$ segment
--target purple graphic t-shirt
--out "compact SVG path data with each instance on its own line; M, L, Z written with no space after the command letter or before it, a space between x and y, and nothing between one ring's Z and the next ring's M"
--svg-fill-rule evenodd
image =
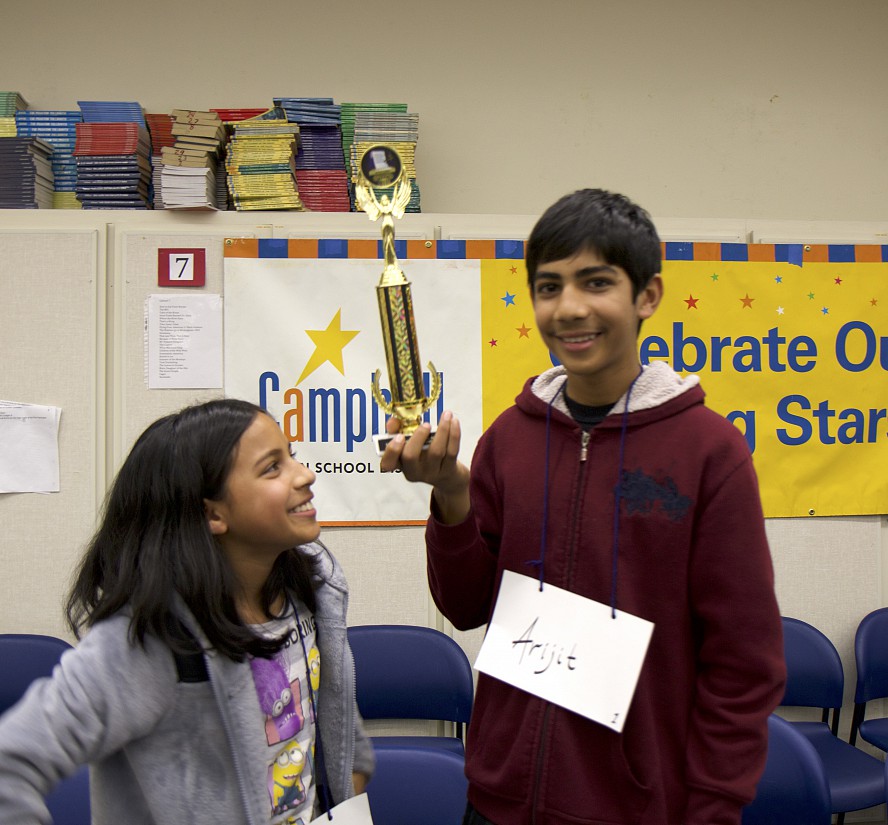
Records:
M315 619L303 605L297 604L298 617L291 611L282 619L254 626L257 631L268 637L287 636L287 643L270 659L252 658L250 664L263 718L260 723L263 727L262 734L268 746L267 787L269 798L269 822L275 825L306 825L311 821L315 798L314 765L315 721L310 691L317 691L320 677L320 659L316 641Z

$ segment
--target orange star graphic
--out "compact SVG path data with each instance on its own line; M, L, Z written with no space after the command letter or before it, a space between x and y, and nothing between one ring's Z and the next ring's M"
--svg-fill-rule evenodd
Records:
M745 297L741 299L739 299L745 308L751 308L752 302L756 299L748 297L748 292Z
M509 268L512 275L517 274L517 267L513 266Z
M878 302L878 299L874 298L870 300L870 302L872 306L876 306Z
M516 329L519 334L519 338L526 337L524 338L529 338L529 334L530 328L526 327L522 321L522 326Z
M689 298L684 300L687 304L689 309L693 308L697 308L697 304L700 298L694 298L692 294L689 294Z

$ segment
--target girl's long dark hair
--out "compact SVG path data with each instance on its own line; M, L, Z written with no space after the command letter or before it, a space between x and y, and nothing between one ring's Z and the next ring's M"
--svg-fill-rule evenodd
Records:
M68 623L75 635L126 608L129 614L132 641L142 644L149 632L179 652L193 651L193 643L174 616L177 593L197 620L212 646L230 659L241 662L247 654L269 657L283 642L259 637L238 617L234 598L240 586L210 531L203 499L221 499L239 439L257 416L267 414L260 408L245 401L222 399L191 407L157 420L139 437L117 476L105 503L104 517L81 562L66 605ZM296 547L279 555L262 591L262 605L268 615L274 602L289 589L314 612L313 563Z

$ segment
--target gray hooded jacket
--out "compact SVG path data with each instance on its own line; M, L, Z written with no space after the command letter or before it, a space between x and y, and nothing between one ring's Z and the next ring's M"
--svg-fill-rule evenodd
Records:
M61 777L72 774L80 764L90 763L93 825L220 825L267 825L271 820L267 783L267 748L253 733L261 714L249 664L234 662L210 650L205 653L209 682L179 683L172 652L154 637L146 637L144 648L128 640L128 616L118 615L93 627L74 651L65 653L52 678L34 683L23 700L0 719L0 825L34 825L51 822L42 798ZM317 558L317 640L322 662L322 681L317 710L329 784L334 804L352 796L352 772L373 774L372 746L364 733L356 707L354 666L346 635L347 586L341 568L323 544L314 543L301 548ZM181 616L206 647L206 640L191 616Z

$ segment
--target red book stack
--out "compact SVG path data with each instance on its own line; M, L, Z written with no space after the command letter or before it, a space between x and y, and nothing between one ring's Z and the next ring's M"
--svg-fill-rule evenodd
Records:
M151 168L149 159L150 139L146 128L137 122L85 122L76 124L76 139L73 153L77 167L76 195L84 209L150 209L149 191Z

